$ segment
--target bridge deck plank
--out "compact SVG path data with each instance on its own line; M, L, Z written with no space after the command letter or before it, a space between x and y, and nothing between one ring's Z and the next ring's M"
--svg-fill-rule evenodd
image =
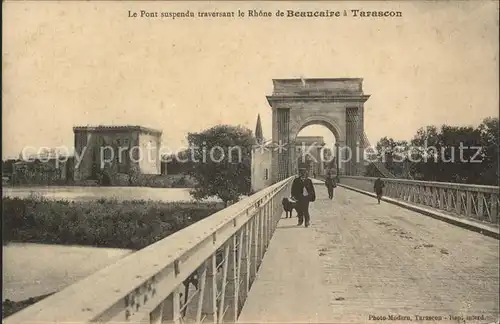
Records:
M495 239L383 202L378 206L373 198L341 188L336 189L334 201L326 200L325 187L317 186L318 200L311 205L311 228L296 228L296 219L281 219L239 319L240 323L282 322L364 323L369 321L369 315L385 316L392 315L410 316L412 321L416 321L415 315L444 317L442 323L458 323L446 320L448 316L484 315L490 322L499 318L499 241Z

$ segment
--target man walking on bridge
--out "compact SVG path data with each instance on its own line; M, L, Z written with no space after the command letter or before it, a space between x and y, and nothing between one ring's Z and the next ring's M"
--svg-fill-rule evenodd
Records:
M383 181L379 178L378 177L375 181L374 186L374 190L377 196L378 204L380 204L380 201L382 197L382 193L384 186L385 186Z
M326 186L328 191L328 195L330 200L333 199L334 188L337 186L336 183L336 181L331 172L328 172L325 180L325 184Z
M298 221L298 226L300 226L305 222L305 227L308 227L310 222L309 205L310 202L314 202L316 197L315 192L314 186L311 180L307 176L307 169L299 169L299 177L293 180L291 191L291 196L297 201Z

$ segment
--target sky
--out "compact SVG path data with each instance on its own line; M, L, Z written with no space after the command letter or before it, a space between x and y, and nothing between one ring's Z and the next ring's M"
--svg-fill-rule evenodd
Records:
M174 149L184 144L188 132L196 132L218 124L239 124L254 130L257 114L261 115L264 137L271 137L271 110L265 97L272 93L272 78L312 78L363 77L364 93L372 95L365 104L365 131L372 144L384 136L409 140L420 127L428 125L478 125L486 116L498 116L499 102L498 69L498 1L434 1L298 2L99 2L3 1L3 85L2 152L4 157L17 157L24 146L41 147L73 146L73 125L139 125L163 130L162 144ZM278 10L397 10L402 12L402 18L356 18L351 16L332 18L199 18L195 19L129 18L129 12L232 11L262 10L274 13ZM333 136L319 126L308 128L299 134Z

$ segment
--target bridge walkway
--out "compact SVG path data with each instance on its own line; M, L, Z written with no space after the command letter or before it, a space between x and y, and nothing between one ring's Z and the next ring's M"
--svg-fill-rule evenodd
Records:
M239 318L239 323L290 322L357 323L374 322L370 316L409 316L413 322L421 322L415 316L442 316L440 323L457 323L457 319L450 321L448 316L483 316L487 321L466 321L488 323L498 320L499 308L499 241L472 231L384 202L378 205L375 199L343 188L337 188L333 202L327 199L326 188L317 184L318 199L311 206L311 227L296 227L297 218L285 219L283 214Z

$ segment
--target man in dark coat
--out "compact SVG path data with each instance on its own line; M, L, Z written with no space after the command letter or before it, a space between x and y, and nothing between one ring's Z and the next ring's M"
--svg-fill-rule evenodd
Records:
M336 184L336 180L330 172L328 172L325 181L326 188L327 187L329 199L333 199L333 195L334 189L337 185Z
M385 186L383 181L379 178L378 177L375 181L374 186L374 190L377 196L378 204L380 204L380 199L381 201L384 186Z
M306 169L299 169L299 177L293 180L291 191L291 196L297 201L298 221L298 226L300 226L305 222L305 227L308 227L310 223L309 206L309 202L314 202L316 197L315 194L314 186L311 180L307 177L307 173Z

